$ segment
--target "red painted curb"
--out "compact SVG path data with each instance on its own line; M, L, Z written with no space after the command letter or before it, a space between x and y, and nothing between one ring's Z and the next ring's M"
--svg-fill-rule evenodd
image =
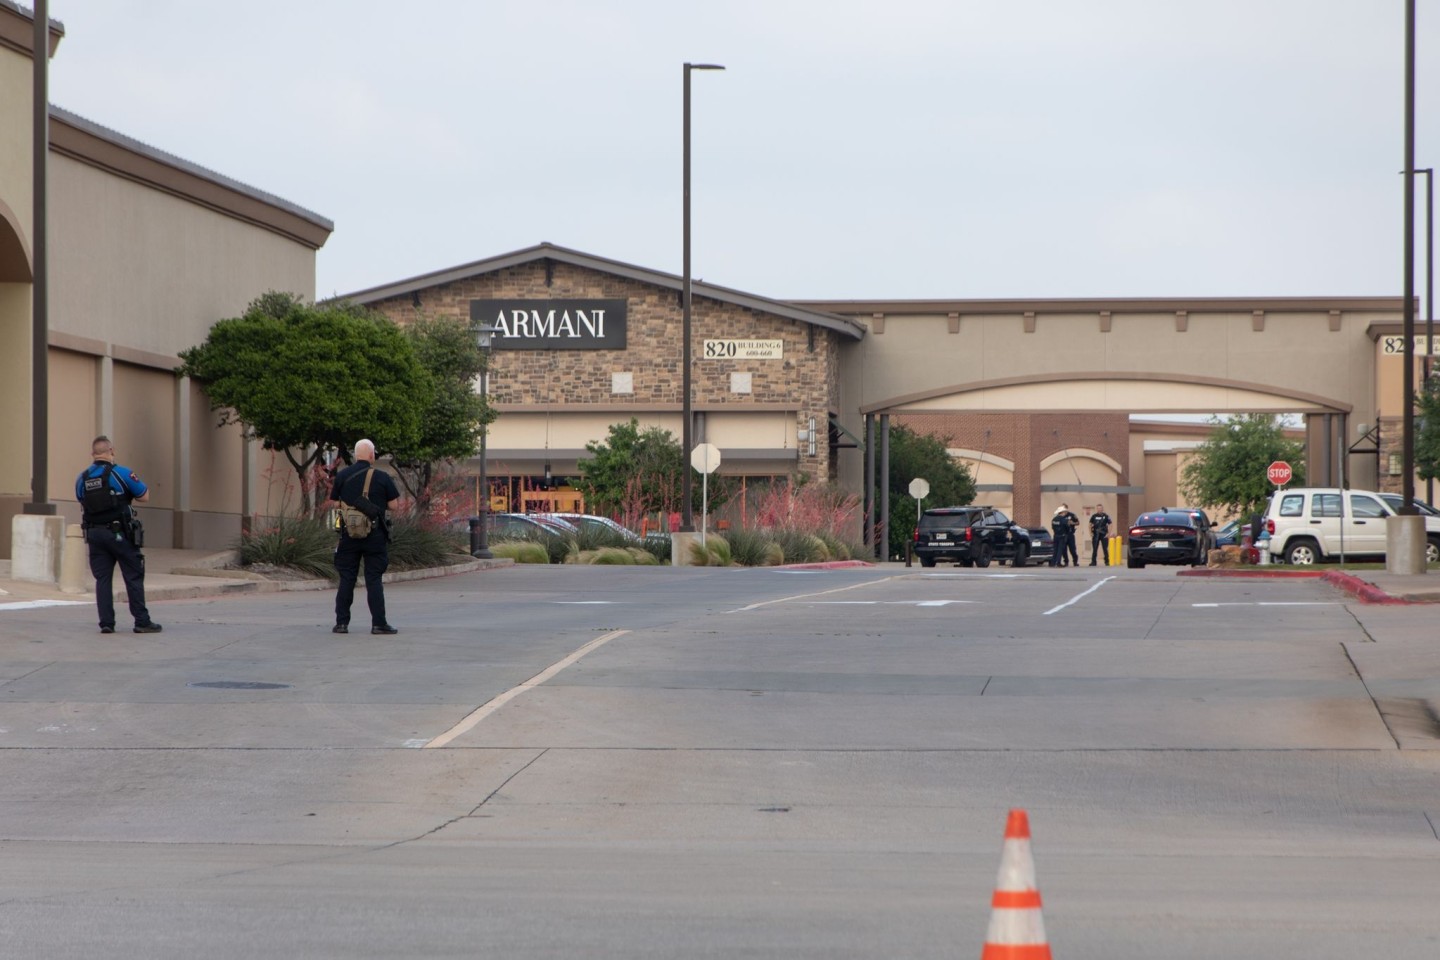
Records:
M1339 571L1326 571L1321 578L1340 589L1355 596L1363 602L1373 604L1384 604L1393 605L1408 604L1412 602L1404 598L1393 597L1378 587L1350 574Z

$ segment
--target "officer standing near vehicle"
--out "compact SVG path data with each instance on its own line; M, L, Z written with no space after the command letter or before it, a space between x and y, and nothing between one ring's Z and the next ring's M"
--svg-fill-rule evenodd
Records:
M1053 541L1053 548L1050 566L1067 566L1070 548L1070 543L1074 535L1074 528L1068 508L1062 504L1052 515L1051 526Z
M399 631L387 621L382 578L388 566L389 530L386 515L388 505L400 495L392 476L374 466L375 448L371 440L358 441L354 449L354 463L336 474L329 497L347 506L357 508L371 519L370 530L362 536L351 536L342 523L334 559L340 582L335 603L336 623L331 632L347 634L354 592L362 562L364 566L367 600L372 619L371 634L394 635Z
M141 524L134 516L129 504L148 501L148 488L130 468L115 463L113 443L103 434L92 441L92 465L80 473L75 484L76 497L82 506L82 526L87 544L91 570L96 580L96 599L101 634L112 634L115 629L113 575L116 564L120 565L135 633L158 633L162 626L151 620L144 598L144 557L140 551L143 541Z
M1108 552L1108 541L1112 518L1105 512L1103 504L1097 504L1094 512L1090 518L1089 523L1092 540L1092 556L1089 566L1097 566L1096 558L1097 552L1103 560L1105 565L1109 565Z

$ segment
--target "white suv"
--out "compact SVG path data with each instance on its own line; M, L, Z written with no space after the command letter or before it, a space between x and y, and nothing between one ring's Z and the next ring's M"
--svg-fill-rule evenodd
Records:
M1266 524L1271 534L1268 549L1272 557L1294 565L1309 565L1338 556L1385 556L1387 543L1387 518L1396 513L1379 494L1369 491L1328 488L1281 489L1272 495L1266 514ZM1425 516L1427 541L1425 553L1427 564L1440 561L1440 516Z

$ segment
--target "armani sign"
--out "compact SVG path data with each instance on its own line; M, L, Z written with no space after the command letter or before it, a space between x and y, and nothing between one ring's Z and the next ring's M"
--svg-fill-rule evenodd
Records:
M492 346L498 349L523 350L593 350L626 348L626 299L600 299L592 300L504 299L500 300L471 300L470 305L471 321L477 324L490 324L496 328Z

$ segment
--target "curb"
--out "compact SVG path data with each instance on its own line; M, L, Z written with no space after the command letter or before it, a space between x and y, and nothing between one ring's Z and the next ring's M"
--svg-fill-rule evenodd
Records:
M1325 571L1311 570L1306 571L1284 570L1261 571L1257 569L1233 568L1212 568L1181 571L1176 576L1224 578L1266 578L1319 579L1355 597L1363 603L1383 605L1405 605L1427 601L1394 596L1379 587L1352 574L1336 570Z
M1415 602L1405 598L1394 597L1383 590L1351 574L1338 571L1327 571L1321 574L1322 580L1354 596L1362 602L1371 604L1402 605Z
M1176 575L1183 577L1248 578L1308 579L1321 578L1326 574L1315 570L1262 570L1256 566L1233 568L1195 568L1178 571Z
M876 563L854 559L841 561L830 561L814 563L789 564L777 566L771 569L842 569L876 567Z
M241 571L226 571L178 568L185 571L156 576L184 576L202 582L181 584L146 583L146 600L194 599L239 594L269 594L334 590L337 582L327 579L285 580L271 580ZM513 565L513 561L507 558L485 560L472 558L461 563L446 566L387 572L382 579L382 583L394 583L436 578ZM72 596L93 598L93 592Z

